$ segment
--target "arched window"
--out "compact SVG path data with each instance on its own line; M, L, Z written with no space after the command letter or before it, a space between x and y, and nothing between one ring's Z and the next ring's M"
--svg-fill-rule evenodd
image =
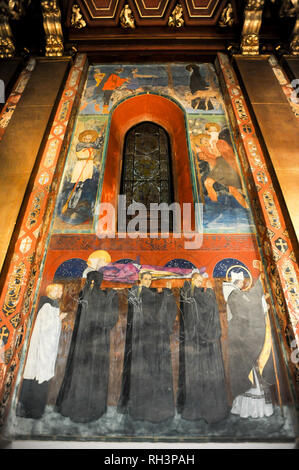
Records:
M180 107L170 99L150 93L131 97L121 102L112 113L109 131L109 136L105 159L105 170L102 183L100 204L108 204L118 209L114 229L120 233L126 232L128 223L123 210L119 205L119 194L126 194L122 184L125 165L124 159L126 138L134 127L142 123L154 123L166 133L168 143L169 167L171 171L171 177L173 201L181 207L185 202L191 206L191 226L193 231L195 218L194 213L194 192L186 129L186 117ZM172 230L170 222L168 231L182 231L173 224ZM102 227L99 222L96 229L101 236ZM182 214L180 227L183 227ZM172 217L172 209L169 213Z
M159 204L163 203L170 204L174 201L173 190L173 182L171 164L171 157L169 139L168 135L162 127L152 122L141 122L133 127L126 133L124 146L122 172L120 190L120 194L126 196L126 207L133 203L143 203L147 210L147 228L149 231L150 207L151 202ZM158 225L158 230L160 231L161 220L159 216ZM170 219L168 228L172 229L172 222ZM127 222L134 216L127 215Z

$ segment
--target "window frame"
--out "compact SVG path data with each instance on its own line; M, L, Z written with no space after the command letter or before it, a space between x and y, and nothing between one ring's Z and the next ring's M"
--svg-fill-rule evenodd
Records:
M117 215L118 197L120 190L125 137L129 129L142 122L149 121L160 126L168 133L171 151L171 162L173 174L173 189L174 201L180 204L181 210L184 203L191 204L191 219L190 230L193 231L195 226L195 217L194 204L197 200L193 189L191 157L191 149L188 138L188 126L185 112L177 102L169 98L151 93L147 93L127 98L117 105L110 115L107 136L108 140L104 157L105 167L101 192L100 204L111 204L115 210L115 217L110 226L115 223L113 232L123 239L126 235L118 232L118 219ZM181 211L181 233L183 233L183 209Z

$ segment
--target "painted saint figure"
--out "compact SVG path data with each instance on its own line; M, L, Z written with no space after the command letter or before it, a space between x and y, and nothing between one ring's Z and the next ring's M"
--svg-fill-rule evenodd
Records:
M103 130L99 133L91 128L80 133L78 137L78 142L76 146L76 161L71 176L70 181L66 182L65 186L63 189L63 195L61 203L61 212L60 217L68 223L75 225L84 222L92 217L92 210L96 194L98 180L97 176L99 172L94 161L96 156L96 152L102 147L104 139L103 134Z
M55 374L55 365L57 357L62 324L62 320L68 314L60 312L59 302L63 294L63 286L60 284L49 284L46 289L46 296L41 297L37 316L30 341L29 349L23 376L23 381L17 409L17 415L23 417L37 419L41 418L44 412L47 402L48 393L50 382Z
M242 207L249 208L243 193L242 183L232 147L224 140L218 138L220 127L217 123L206 123L206 133L197 135L192 137L192 148L197 159L208 163L208 170L205 172L204 185L210 200L216 202L218 199L217 193L214 187L215 182L220 184L227 188L228 192L235 198Z
M229 412L229 406L227 398L225 376L221 344L221 329L218 306L213 288L202 288L203 278L200 274L193 274L191 282L186 282L181 290L180 344L179 377L179 381L177 405L178 411L185 420L196 420L203 419L209 423L217 422L225 418Z
M128 297L128 315L121 394L118 407L120 413L127 414L134 420L139 420L157 423L173 418L175 411L170 343L170 339L177 311L175 299L170 288L165 288L161 294L150 288L152 277L150 273L145 272L140 275L140 285L131 287Z
M134 283L138 281L140 272L150 272L153 279L182 278L191 277L193 270L184 268L174 267L165 267L149 265L141 265L137 262L117 263L112 263L110 254L104 250L97 250L90 254L87 260L87 267L83 272L82 277L85 278L88 272L95 270L103 273L104 279L106 281L110 281L128 283ZM202 272L206 268L201 268Z
M96 150L100 148L103 144L103 140L104 140L102 132L99 134L94 130L85 130L79 134L78 138L78 142L76 146L76 153L77 161L74 168L72 172L71 181L73 183L83 182L88 179L92 179L93 173L94 168L93 167Z
M267 305L264 295L262 283L260 277L250 289L242 290L245 282L243 271L231 271L231 282L223 284L224 297L227 302L228 312L228 341L229 363L229 376L231 392L233 402L231 412L242 417L258 417L269 416L274 412L269 391L273 371L271 362L268 354L261 364L260 359L265 341L266 333Z
M105 291L101 290L102 274L95 271L87 273L87 281L79 297L79 303L64 378L56 403L58 412L76 422L87 423L98 419L107 411L107 399L109 376L110 332L118 320L118 300L117 293L113 290Z

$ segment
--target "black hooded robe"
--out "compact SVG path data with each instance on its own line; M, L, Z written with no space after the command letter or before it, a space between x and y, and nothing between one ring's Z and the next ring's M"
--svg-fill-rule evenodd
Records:
M229 407L227 399L226 384L221 344L221 328L218 307L213 289L194 288L193 293L190 284L186 283L181 291L180 349L179 382L177 405L178 411L185 420L196 420L203 419L209 423L217 422L223 419L228 415Z
M138 286L134 287L129 291L128 302L128 315L125 352L121 394L118 407L118 411L124 414L128 414L133 420L140 420L157 423L173 418L175 411L170 343L170 339L177 311L176 302L170 289L164 289L162 293L158 293L149 288L142 287L138 296Z
M200 72L200 68L196 65L189 65L185 68L190 72L191 72L189 84L190 90L192 94L194 94L199 91L202 90L208 90L209 88L208 84L202 76ZM191 101L191 104L192 108L203 109L205 109L205 99L197 98L196 98ZM213 108L213 106L210 100L208 100L208 110L214 109Z
M107 399L109 376L110 332L118 320L118 297L116 292L112 290L106 292L100 289L103 274L94 271L87 274L87 282L80 294L78 310L71 342L69 354L64 377L58 396L56 404L58 412L76 422L86 423L99 419L107 411Z

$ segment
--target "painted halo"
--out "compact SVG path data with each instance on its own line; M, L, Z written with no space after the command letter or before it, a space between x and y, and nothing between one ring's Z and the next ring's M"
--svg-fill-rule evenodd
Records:
M249 270L249 269L244 266L240 265L233 265L229 267L226 273L226 281L229 282L229 272L234 268L242 269L246 271L248 273L250 280L250 281L248 285L245 289L242 289L245 291L250 289L252 285L253 279L252 281L252 276Z

